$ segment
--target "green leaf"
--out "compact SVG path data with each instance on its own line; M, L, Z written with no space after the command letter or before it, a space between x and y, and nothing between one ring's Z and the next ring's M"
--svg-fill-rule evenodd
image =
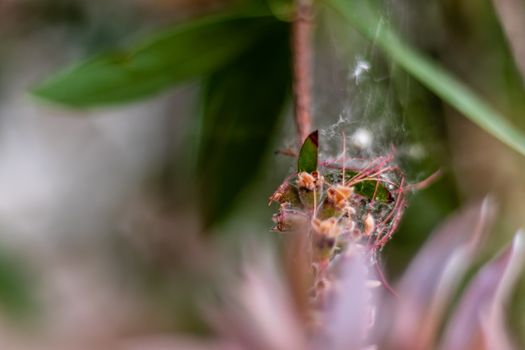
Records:
M435 62L426 57L401 39L393 29L382 19L369 1L347 0L325 0L348 21L365 36L376 44L407 72L446 102L455 108L477 125L507 145L525 156L525 135L508 121L504 116L487 103L472 90Z
M274 15L277 18L281 20L291 22L294 16L294 2L290 0L266 0L267 3L270 10Z
M20 319L28 315L33 311L35 311L36 303L35 297L32 291L32 285L29 274L23 265L24 262L5 252L3 246L0 251L0 308L10 316L16 319Z
M192 21L159 34L126 50L103 54L77 66L65 70L45 81L31 91L35 96L51 101L74 107L87 107L97 105L121 103L147 97L176 84L209 74L226 65L250 46L254 40L265 32L274 19L266 16L257 17L249 16L242 17L231 15L223 15Z
M205 224L209 227L224 219L231 210L239 196L253 180L259 169L275 133L279 118L289 94L290 74L289 25L274 19L274 24L266 31L265 35L257 40L253 47L231 64L214 74L208 81L204 96L204 106L201 138L198 163L200 191L200 200Z
M318 160L318 131L316 130L309 135L304 142L300 150L298 160L298 172L308 172L310 173L317 170Z
M367 180L358 183L354 185L355 193L359 194L367 198L372 199L375 192L375 200L382 202L389 202L392 197L385 185L374 180ZM377 185L377 190L375 189Z
M366 198L371 199L375 196L374 200L382 202L390 202L394 198L391 192L387 188L384 183L373 180L366 180L358 182L353 185L355 193L356 193ZM325 177L333 184L341 182L342 175L341 171L327 173ZM359 172L352 170L346 169L345 174L345 182L349 182L353 178L359 174Z

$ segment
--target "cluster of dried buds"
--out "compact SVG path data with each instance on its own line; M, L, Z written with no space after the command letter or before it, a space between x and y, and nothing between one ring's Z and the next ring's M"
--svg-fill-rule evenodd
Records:
M324 174L318 171L297 173L284 181L270 198L270 203L275 202L279 203L279 209L272 219L276 225L273 231L307 233L312 240L313 260L322 265L327 263L350 243L359 244L369 247L375 252L381 249L392 235L398 224L405 205L403 189L404 179L400 171L394 173L392 166L385 166L386 170L368 167L362 171L326 168ZM374 177L369 176L374 172Z
M425 188L434 175L420 183L405 186L404 175L387 157L338 164L337 160L317 164L315 136L306 150L301 149L297 172L288 177L269 200L279 204L279 210L274 218L278 232L293 232L287 240L284 269L279 269L279 262L258 241L250 250L242 266L242 277L234 283L220 283L227 288L223 292L224 307L205 310L216 338L192 339L176 337L169 342L164 339L152 342L150 337L142 344L133 344L133 349L169 348L175 350L199 349L216 350L326 350L463 349L467 350L488 349L516 350L506 326L505 307L525 265L525 234L519 231L510 245L472 277L465 289L460 287L482 251L495 209L490 199L468 206L442 223L416 255L404 273L396 282L396 298L379 285L387 286L379 270L374 269L376 255L394 232L405 205L404 191ZM311 299L307 298L308 286L312 286ZM301 255L309 249L308 259ZM289 278L283 279L283 271Z
M331 288L337 281L337 263L358 250L366 256L369 277L367 287L374 288L382 285L371 267L377 263L376 255L391 237L398 225L405 207L405 177L401 170L392 163L392 156L380 157L368 160L330 161L317 163L317 154L312 155L304 154L307 141L311 144L309 152L317 152L317 138L315 134L313 139L305 141L299 157L299 171L288 177L270 197L270 204L275 202L279 204L278 212L272 217L275 224L274 231L298 234L307 239L308 259L312 266L313 273L311 295L314 305L320 305L329 297ZM311 157L315 163L309 165L309 172L301 168L301 157Z

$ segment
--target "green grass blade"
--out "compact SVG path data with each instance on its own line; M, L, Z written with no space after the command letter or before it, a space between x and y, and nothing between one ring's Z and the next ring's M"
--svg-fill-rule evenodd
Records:
M426 57L401 39L389 25L381 20L367 1L349 0L326 0L328 4L343 16L346 20L366 37L374 42L399 65L421 83L450 105L455 108L478 126L521 154L525 156L525 135L513 125L499 112L487 103L472 90L435 62Z

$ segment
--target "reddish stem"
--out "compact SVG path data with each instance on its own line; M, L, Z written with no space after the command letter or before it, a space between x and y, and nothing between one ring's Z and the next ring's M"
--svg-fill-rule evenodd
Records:
M394 296L394 297L399 298L399 296L392 286L389 284L381 268L377 262L375 264L377 274L385 289Z
M298 134L298 140L299 146L304 141L310 132L311 128L310 106L311 104L311 71L310 67L311 61L311 52L310 48L311 34L312 5L311 0L296 0L296 11L293 25L292 42L294 56L293 60L294 88L295 122Z
M442 170L440 168L436 171L427 178L417 183L408 185L406 190L420 190L424 189L428 187L440 179L443 174Z

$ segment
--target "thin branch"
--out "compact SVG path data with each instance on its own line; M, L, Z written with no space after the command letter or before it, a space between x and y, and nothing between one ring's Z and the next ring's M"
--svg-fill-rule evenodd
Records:
M425 179L417 183L408 185L406 189L412 191L418 190L422 190L428 187L437 181L442 177L443 173L444 172L440 169L439 169Z
M298 156L297 152L291 149L287 148L288 149L280 149L275 151L274 154L283 155L285 156L296 157Z
M399 298L399 296L395 290L389 283L384 274L380 265L377 262L373 265L375 265L376 271L379 278L379 279L386 290L395 297L398 298Z
M310 105L311 107L311 66L311 52L310 48L311 44L312 8L312 0L296 0L296 11L293 25L292 42L294 56L293 61L294 87L294 112L295 120L298 136L298 143L302 144L310 132L311 128Z

